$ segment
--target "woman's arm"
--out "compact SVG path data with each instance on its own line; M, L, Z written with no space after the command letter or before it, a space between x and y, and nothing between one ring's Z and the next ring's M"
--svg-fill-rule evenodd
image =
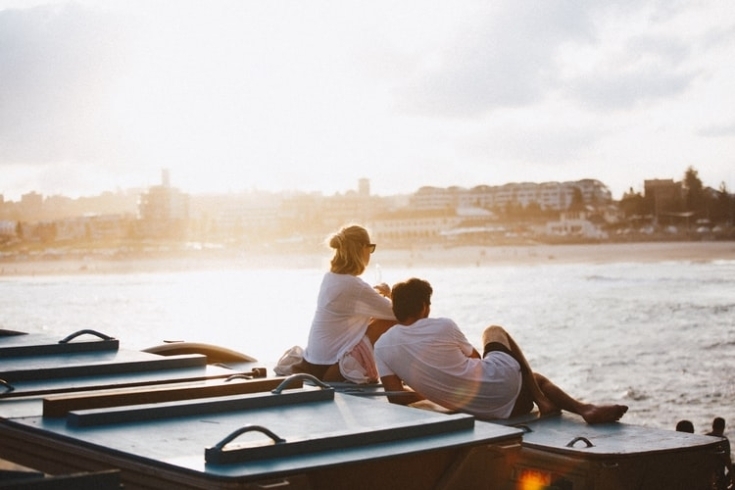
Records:
M392 304L390 300L380 294L380 293L363 281L357 300L356 308L358 313L373 318L396 320L392 310Z

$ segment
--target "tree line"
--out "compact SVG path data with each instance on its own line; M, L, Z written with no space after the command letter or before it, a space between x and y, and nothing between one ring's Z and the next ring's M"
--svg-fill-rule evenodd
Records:
M691 166L686 169L682 182L673 182L665 194L659 195L655 192L642 194L631 189L620 201L620 205L627 218L638 216L654 216L685 217L695 221L706 221L712 224L732 225L735 211L735 197L729 193L724 181L717 190L704 186L696 169Z

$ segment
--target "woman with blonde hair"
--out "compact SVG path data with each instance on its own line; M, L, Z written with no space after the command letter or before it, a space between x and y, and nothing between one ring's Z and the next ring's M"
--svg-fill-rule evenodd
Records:
M359 277L365 270L376 247L371 241L366 229L355 224L343 228L329 239L329 245L334 251L330 269L323 278L303 360L295 371L309 373L325 381L350 381L358 383L377 382L378 376L373 355L373 345L380 335L396 323L390 300L390 288L386 283L372 287Z

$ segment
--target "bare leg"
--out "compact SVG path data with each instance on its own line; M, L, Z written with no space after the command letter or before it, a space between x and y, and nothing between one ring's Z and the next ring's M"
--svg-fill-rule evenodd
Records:
M512 354L521 366L523 373L523 389L527 391L533 401L538 407L542 416L557 413L562 409L582 416L586 422L591 424L618 421L629 408L623 405L598 405L583 403L573 398L545 377L533 372L521 349L511 336L500 326L490 326L482 338L490 338L504 335ZM523 400L519 398L517 410L513 414L527 412L523 404Z
M615 404L609 405L598 405L581 402L573 398L545 377L538 373L533 373L537 384L546 397L562 410L565 410L582 416L587 423L592 424L612 422L619 420L628 410L628 406Z
M498 337L505 338L507 345L513 356L520 363L523 375L522 378L523 387L530 396L533 402L538 406L539 410L542 415L548 415L560 412L560 409L554 402L547 397L541 389L532 370L521 349L511 336L501 326L489 326L483 335L483 339Z
M327 369L322 377L322 381L329 382L342 382L346 380L342 375L339 367L339 363L337 363L332 365Z

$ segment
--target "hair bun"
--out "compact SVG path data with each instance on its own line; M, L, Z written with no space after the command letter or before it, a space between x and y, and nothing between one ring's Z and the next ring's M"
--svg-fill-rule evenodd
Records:
M332 236L329 243L330 247L336 249L341 249L343 245L345 238L345 234L341 231Z

